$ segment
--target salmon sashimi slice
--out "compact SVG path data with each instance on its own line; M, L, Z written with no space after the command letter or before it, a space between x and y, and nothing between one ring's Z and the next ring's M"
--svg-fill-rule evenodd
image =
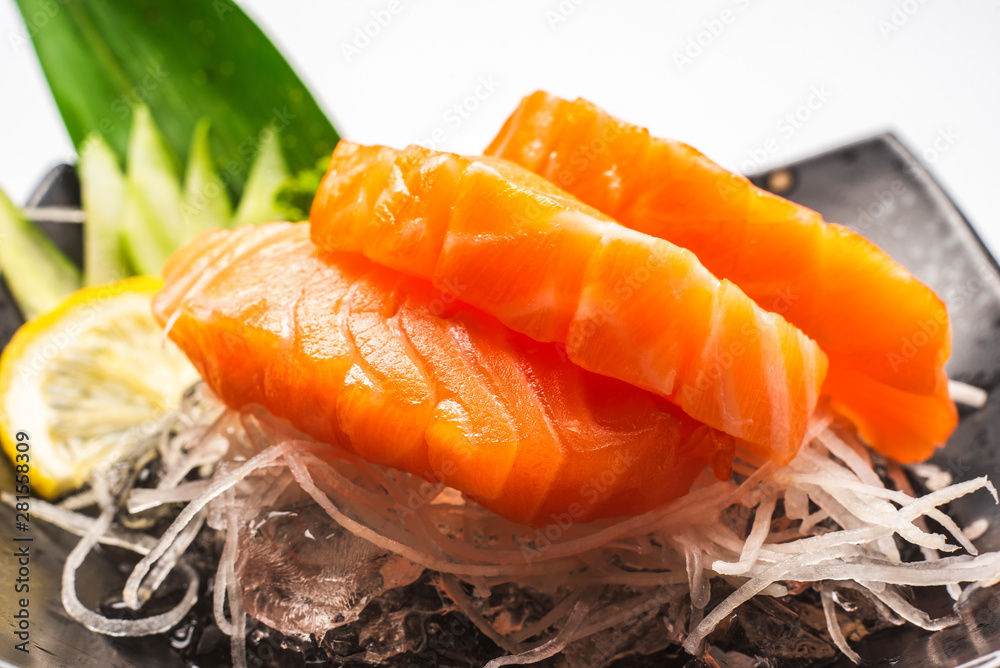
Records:
M326 253L312 245L308 225L273 223L206 233L179 250L165 266L165 286L154 302L154 313L199 370L204 380L227 405L237 409L257 403L320 441L340 445L375 463L396 467L454 487L502 516L523 523L544 524L567 515L574 521L641 513L684 494L707 464L728 478L735 445L733 438L698 422L655 394L585 370L566 360L557 344L540 343L510 330L493 317L443 295L426 281L404 275L355 255Z
M754 452L780 462L789 462L800 446L826 372L826 357L814 341L776 314L761 309L731 282L717 280L689 250L622 226L525 169L504 160L465 157L412 146L402 151L340 142L317 195L310 216L313 242L330 251L356 251L382 265L433 281L434 286L498 317L506 325L539 341L563 343L570 360L587 369L657 393L682 407L689 416L749 443Z
M566 101L541 91L525 97L486 152L512 161L540 175L628 227L690 249L713 275L732 281L763 308L777 312L819 343L831 365L824 390L834 409L852 418L863 437L877 449L903 462L923 460L947 439L957 424L957 411L948 394L944 366L951 353L950 325L945 305L932 291L872 243L843 226L825 222L818 213L757 188L745 178L722 168L691 147L676 141L651 137L646 129L620 121L585 100Z

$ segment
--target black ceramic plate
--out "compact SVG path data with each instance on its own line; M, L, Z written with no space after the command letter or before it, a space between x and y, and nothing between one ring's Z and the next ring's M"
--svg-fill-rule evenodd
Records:
M827 218L851 226L887 251L947 300L954 328L954 352L948 367L950 377L992 391L986 408L963 412L959 430L933 461L960 480L986 474L1000 482L1000 398L993 391L1000 379L1000 270L969 224L929 174L895 137L884 134L754 177L756 183L821 212ZM66 617L58 598L62 561L76 539L33 522L31 618L32 652L27 656L15 651L9 634L0 645L0 664L20 666L98 668L138 665L167 668L182 664L160 638L141 639L124 643L93 635ZM896 665L914 667L1000 666L1000 593L985 592L970 604L962 625L933 634L909 626L869 636L856 647L869 660L898 658ZM982 518L990 527L977 543L981 549L1000 550L998 511L985 493L952 504L951 511L961 527ZM78 204L79 188L71 168L61 166L48 176L31 201L31 205ZM113 562L99 557L88 560L88 573L81 576L83 600L101 589L101 583L119 577ZM16 603L8 585L15 579L13 562L6 557L0 561L0 604L5 628ZM0 347L21 322L5 288L0 287ZM49 225L59 244L79 258L80 239L78 227ZM4 551L12 544L13 522L7 509L0 511L0 542ZM5 458L1 458L0 488L10 488L11 472ZM920 602L943 611L948 602L934 593ZM836 665L852 665L844 659Z

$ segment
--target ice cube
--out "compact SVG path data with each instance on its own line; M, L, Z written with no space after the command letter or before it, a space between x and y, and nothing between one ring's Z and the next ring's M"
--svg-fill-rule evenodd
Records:
M411 584L424 569L357 536L334 523L315 503L307 502L282 509L264 508L240 530L236 568L247 614L286 634L314 634L320 637L328 630L355 621L368 603L386 590Z

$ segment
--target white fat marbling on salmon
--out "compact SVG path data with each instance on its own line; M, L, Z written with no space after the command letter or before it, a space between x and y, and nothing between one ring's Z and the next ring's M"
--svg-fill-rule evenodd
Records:
M760 354L761 374L770 405L772 443L787 443L789 438L789 427L791 418L790 391L783 348L777 320L772 314L755 309L754 314L760 336L761 356Z

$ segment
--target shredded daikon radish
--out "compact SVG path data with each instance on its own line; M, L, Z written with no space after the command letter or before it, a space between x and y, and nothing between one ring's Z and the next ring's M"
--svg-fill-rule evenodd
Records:
M948 387L951 398L956 403L976 408L981 408L986 405L988 398L988 393L980 388L959 381L949 380Z
M474 625L485 635L500 647L511 654L518 654L527 650L512 639L506 638L495 629L475 608L473 601L462 591L460 581L447 575L442 577L441 583L443 590Z
M31 510L33 518L42 520L78 536L86 536L98 520L70 510L64 506L52 504L39 499L32 499ZM145 556L158 542L150 536L138 532L124 531L110 527L99 536L99 544L120 547ZM15 496L3 491L0 495L0 500L12 507L16 504Z
M128 504L115 503L97 486L78 502L100 501L101 514L96 520L57 506L38 505L41 516L84 536L67 563L63 600L70 614L89 627L113 635L141 635L167 629L192 606L198 579L181 555L200 530L226 533L214 585L214 614L220 628L231 637L234 665L245 666L247 617L236 572L240 531L260 507L270 506L298 487L346 531L439 574L442 589L488 638L509 654L490 663L495 666L541 661L583 638L631 623L639 606L690 606L688 625L665 622L685 648L696 655L717 624L754 595L783 596L809 582L820 584L824 615L835 646L856 661L837 624L831 585L849 587L870 598L884 618L938 630L956 622L956 615L934 620L906 600L900 586L944 586L963 601L975 590L1000 580L1000 553L977 554L971 539L939 507L985 488L996 498L996 489L984 478L944 485L918 498L903 481L888 489L862 447L832 426L827 416L813 421L808 441L794 460L781 468L742 452L734 464L735 480L720 482L703 475L687 495L641 516L565 526L546 538L543 531L508 522L442 485L369 463L337 447L310 441L257 407L221 413L203 398L186 400L176 420L156 442L165 470L156 488L121 492ZM188 590L180 604L167 613L136 621L109 620L84 608L75 597L75 571L96 543L120 544L144 555L122 590L126 605L141 609L173 567L188 578ZM499 630L481 609L494 587L510 584L550 595L552 606L521 627ZM115 513L188 503L159 539L113 527ZM713 579L721 579L735 590L713 609L710 594ZM926 561L902 562L899 548L906 541L919 547ZM184 482L191 470L215 469L210 479ZM923 518L935 520L947 534L929 532ZM635 595L624 599L606 595L625 587ZM411 508L408 501L414 493L424 501Z
M542 618L531 624L526 624L521 630L510 633L510 640L519 643L544 632L566 616L571 610L580 596L580 592L574 592L557 604L547 613Z
M815 441L819 443L832 454L843 462L860 481L872 487L884 487L877 473L873 470L870 457L864 456L841 439L833 431L827 430L816 435Z
M704 572L702 551L698 547L686 540L681 540L683 547L691 597L691 604L694 609L704 609L708 603L710 595L709 581Z
M131 491L127 503L127 508L130 513L136 513L169 503L189 502L198 497L208 487L209 482L203 480L165 488L136 488Z
M275 461L293 449L302 448L315 448L319 446L292 441L276 445L262 452L223 478L214 480L200 497L194 500L185 508L163 536L157 546L136 565L126 584L123 594L124 604L133 609L138 609L140 605L139 590L143 580L155 563L167 554L171 546L184 529L210 501L238 483L246 476L258 469L273 465Z
M631 625L644 613L648 613L677 600L683 596L683 589L679 587L667 587L654 589L648 593L635 596L615 605L602 608L600 615L592 615L585 625L577 631L575 639L585 638L606 629L616 627L624 623Z
M584 595L575 603L574 607L565 624L554 637L538 647L519 654L500 657L493 659L483 668L499 668L506 665L519 665L535 663L553 656L564 649L574 638L574 634L582 626L591 610L591 603L593 596Z
M688 636L683 645L684 649L693 654L698 654L705 637L724 619L743 603L759 593L769 585L784 578L796 566L809 564L813 560L818 561L828 557L834 550L818 550L798 555L765 570L751 579L715 608L711 612Z
M213 585L213 614L217 625L223 633L230 636L234 633L232 623L225 617L225 606L227 595L235 591L235 585L231 589L229 585L231 574L235 574L235 565L238 534L238 526L235 521L230 527L230 513L226 515L226 538ZM230 489L226 496L227 504L231 509L236 503Z
M73 511L78 510L96 505L98 501L96 495L92 489L87 489L83 491L68 497L59 502L58 506L67 510Z
M243 597L235 571L235 549L230 552L230 557L223 565L226 576L226 586L232 622L229 627L233 668L247 668L246 645L247 613L243 607ZM229 535L238 534L239 528L239 520L235 506L230 505L226 514L227 522L227 544ZM228 495L231 501L232 489Z
M382 548L396 553L413 562L434 570L448 573L471 576L504 575L506 566L495 564L481 564L445 561L434 558L422 551L388 538L374 530L361 524L344 514L331 502L330 498L317 487L308 471L297 457L287 457L287 465L301 487L329 514L332 519L346 529ZM562 571L557 564L540 564L536 566L525 564L523 568L514 569L526 574L547 572L554 573Z
M979 518L960 530L961 535L970 541L975 540L983 536L990 527L990 521L985 518Z
M935 491L953 484L954 480L952 474L935 464L929 463L918 463L909 465L909 470L918 477L922 479L925 487L931 491Z
M828 630L832 640L841 652L857 665L861 664L861 657L849 646L836 618L835 604L833 598L833 593L824 589L821 593L821 599Z
M188 586L182 599L175 607L163 613L138 620L111 619L92 611L82 604L76 593L76 573L100 538L110 527L116 511L109 499L101 499L102 512L68 556L64 565L61 597L63 605L69 615L88 628L96 632L112 636L141 636L158 634L165 632L180 622L197 601L199 576L187 563L180 563L180 569L188 579Z
M746 572L759 558L761 549L770 531L770 527L777 500L777 495L767 495L758 507L755 516L753 527L743 546L739 561L729 569L729 574L737 575ZM717 562L712 565L714 569L723 562Z
M194 520L179 533L177 538L170 546L163 556L153 567L148 576L148 583L144 582L138 592L143 604L158 589L198 534L204 522L205 514L204 510L196 516Z
M887 468L889 478L898 490L910 497L915 496L912 487L901 466L894 462L890 462ZM963 529L961 537L956 536L964 549L971 554L978 554L976 547L971 542L980 536L969 536ZM962 588L956 583L952 582L945 585L951 600L958 601L962 595ZM919 551L927 561L936 561L941 558L937 552L921 546ZM923 517L919 517L912 522L923 531L927 532L927 523ZM955 523L946 514L938 512L939 516L947 518L947 522ZM939 518L934 516L945 527L950 526ZM951 485L951 476L948 476L947 485ZM939 489L945 485L940 485L929 489Z
M880 586L875 583L863 581L857 581L866 587L883 603L904 620L926 630L935 631L953 626L959 622L957 615L950 615L933 621L927 613L917 608L908 602L897 592Z

